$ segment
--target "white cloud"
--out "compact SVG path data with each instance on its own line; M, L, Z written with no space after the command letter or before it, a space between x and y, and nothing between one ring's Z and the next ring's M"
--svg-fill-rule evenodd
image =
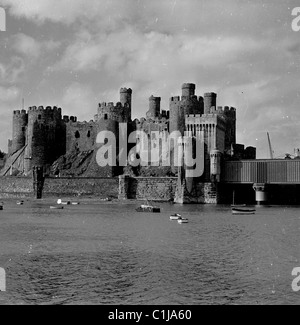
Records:
M0 87L0 98L2 102L8 102L13 101L19 98L20 94L19 88L15 87Z
M21 79L25 70L25 64L22 58L15 56L13 57L12 57L8 63L2 63L0 60L0 84L6 84L4 85L14 84L20 82Z
M13 49L19 53L29 57L32 59L35 59L39 57L41 53L41 44L38 42L33 38L24 34L21 33L16 35L13 38Z
M42 54L47 53L48 55L52 52L50 51L56 50L61 46L61 42L52 40L40 41L37 40L32 37L22 33L20 33L13 36L10 41L12 42L12 46L11 48L19 54L30 59L34 61L38 59Z

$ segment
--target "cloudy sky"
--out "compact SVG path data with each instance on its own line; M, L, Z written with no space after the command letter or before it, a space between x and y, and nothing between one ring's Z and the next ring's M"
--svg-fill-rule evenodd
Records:
M237 134L239 143L256 146L258 150L258 158L269 158L269 153L266 132L270 133L275 156L281 156L288 152L293 154L294 148L300 147L300 89L299 85L300 57L300 32L292 31L292 9L300 6L298 0L92 0L0 0L0 5L7 12L7 31L0 34L0 149L7 151L7 139L11 137L11 127L12 111L21 108L22 98L25 98L25 106L54 105L62 107L64 115L76 115L81 120L91 120L96 112L98 103L104 101L119 101L119 88L124 86L133 88L133 116L139 118L145 115L148 108L148 100L151 95L162 97L162 109L168 109L169 97L181 94L181 85L187 81L197 84L197 96L209 91L218 92L218 106L235 106L238 110Z

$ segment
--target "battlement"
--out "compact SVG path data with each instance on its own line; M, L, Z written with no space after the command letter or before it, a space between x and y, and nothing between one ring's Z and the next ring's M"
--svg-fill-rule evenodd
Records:
M134 123L138 124L142 124L147 123L148 125L153 124L157 124L168 123L168 119L166 117L162 117L163 116L159 117L146 119L145 118L137 119L137 117L134 121Z
M228 117L235 117L236 112L236 108L232 107L224 106L226 107L218 106L216 110L216 107L211 107L210 109L207 113L201 114L187 114L186 117L209 117L215 115L222 115Z
M216 98L217 96L217 94L213 92L207 92L209 93L205 93L204 96L205 97L212 97Z
M161 101L161 97L156 97L152 95L149 99L149 101L161 102L159 101Z
M12 112L14 113L12 114L17 115L23 115L23 116L27 115L27 114L26 110L16 110Z
M195 95L190 95L192 96L180 96L182 97L178 96L172 97L170 98L170 102L182 102L186 100L191 100L196 101L203 102L203 97L201 96L199 97Z
M29 106L28 112L50 112L57 113L61 114L62 110L62 109L55 106L53 107L49 106L48 105L45 109L44 106L38 106L40 107L34 106L30 107Z
M195 118L200 118L205 114L190 114L186 115L187 120L188 119Z
M174 96L176 97L171 97L170 100L170 102L180 102L181 101L181 97L179 96Z
M227 117L230 118L236 118L236 108L232 107L226 106L224 108L220 106L219 105L218 110L217 108L219 114L223 114Z
M132 89L130 88L126 89L128 88L125 87L120 89L120 93L132 94Z
M110 102L106 103L107 102L101 102L103 103L99 103L98 107L101 109L120 109L129 107L129 105L130 104L126 103L124 105L120 102L117 102L115 105L114 102Z
M71 123L76 123L77 121L77 117L73 116L69 116L71 117L65 115L64 117L63 115L63 121L66 123L73 122Z

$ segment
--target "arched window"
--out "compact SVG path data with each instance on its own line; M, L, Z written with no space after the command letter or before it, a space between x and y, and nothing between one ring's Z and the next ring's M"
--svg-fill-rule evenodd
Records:
M75 137L76 139L80 138L80 134L78 130L75 132Z
M87 137L90 138L91 134L90 130L89 132L88 130Z
M108 120L108 114L105 114L104 116L104 120Z

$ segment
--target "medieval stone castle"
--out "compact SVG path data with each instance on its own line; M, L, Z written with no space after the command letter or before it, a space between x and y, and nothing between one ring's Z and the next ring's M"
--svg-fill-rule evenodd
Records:
M207 93L200 97L195 94L196 86L190 83L182 85L182 97L171 97L169 111L161 110L161 98L151 96L149 100L149 109L145 118L132 120L132 90L125 88L120 89L120 100L117 104L111 103L103 103L99 104L97 113L90 122L78 122L76 117L62 116L62 108L52 107L31 107L27 110L18 110L13 112L13 139L9 141L9 158L1 172L2 176L15 175L30 175L34 166L44 167L46 174L57 176L112 177L133 172L137 176L177 176L177 169L162 167L162 159L157 166L145 166L136 170L125 167L116 166L112 167L100 167L96 162L96 153L99 146L96 142L97 134L104 130L111 131L118 137L120 123L127 123L128 135L133 131L144 131L149 137L151 150L151 134L155 131L162 135L167 132L178 131L182 133L186 132L191 137L196 137L199 132L203 134L205 149L205 172L202 178L207 182L211 179L213 164L217 159L256 159L256 149L251 147L245 149L244 146L236 144L236 109L232 107L217 107L217 93Z

